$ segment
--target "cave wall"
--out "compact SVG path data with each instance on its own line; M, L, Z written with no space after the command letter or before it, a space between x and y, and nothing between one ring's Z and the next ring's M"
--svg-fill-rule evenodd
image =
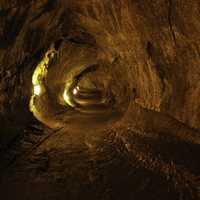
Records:
M1 1L1 57L0 61L1 65L1 91L1 112L13 107L12 98L16 99L20 96L27 96L31 93L23 86L23 91L27 90L25 95L20 95L20 85L26 85L28 81L26 77L30 77L31 73L42 53L49 47L51 43L62 37L69 37L80 34L80 32L85 32L90 36L86 36L85 40L95 40L99 55L111 63L118 58L119 62L119 67L124 68L122 74L128 72L127 78L132 88L136 89L136 97L135 101L140 105L146 108L167 114L192 127L199 128L198 122L199 116L199 66L199 28L200 24L199 20L199 5L198 1L161 1L147 1L143 2L137 1L70 1L46 1L14 2ZM16 73L20 73L20 77L16 78Z
M8 152L13 155L13 149L17 152L17 156L4 159L6 164L0 168L3 184L2 190L7 194L16 196L21 200L21 193L24 198L59 199L67 198L74 199L117 199L121 200L123 196L129 199L162 199L176 199L182 195L186 199L199 199L199 143L199 101L200 91L199 87L200 25L200 5L198 0L185 1L181 0L142 0L64 0L6 1L0 0L0 125L2 132L0 139L1 149L4 143L8 144ZM116 123L96 127L89 121L90 128L86 130L76 124L65 132L53 132L46 128L32 128L28 131L23 129L35 120L29 109L29 103L32 91L32 85L31 81L34 70L52 45L56 46L61 39L62 45L57 46L58 54L48 81L49 85L53 88L65 79L65 70L70 64L72 72L78 65L98 63L100 67L96 74L92 74L91 80L101 83L101 87L113 93L117 100L116 105L121 114ZM23 135L17 147L10 142L17 137ZM7 153L0 151L0 157L2 160ZM10 187L15 193L9 193ZM55 121L51 116L49 120ZM50 116L48 111L45 115ZM53 108L48 106L49 110Z

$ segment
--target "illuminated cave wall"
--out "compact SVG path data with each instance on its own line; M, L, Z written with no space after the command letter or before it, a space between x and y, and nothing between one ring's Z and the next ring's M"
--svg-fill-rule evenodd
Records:
M51 128L62 128L66 126L68 134L62 133L54 139L48 139L44 144L34 147L34 154L30 153L30 160L24 163L23 155L19 160L20 166L16 168L11 166L11 173L7 172L3 177L17 178L24 187L24 178L29 174L31 179L26 186L37 195L40 191L39 186L34 190L30 185L37 186L39 181L43 192L49 193L51 199L62 198L80 199L82 195L86 198L101 199L123 199L144 198L151 195L153 200L163 192L162 199L175 198L182 195L187 199L197 199L199 184L197 177L199 173L198 148L199 142L199 121L200 91L199 87L200 69L200 6L198 0L185 1L181 0L155 0L151 1L127 0L66 0L6 1L0 0L0 124L2 128L1 145L2 149L21 134L26 127L36 122L30 105L34 90L33 76L38 65L44 58L46 53L53 47L56 51L55 58L48 63L47 87L50 91L38 108L41 116L36 118L41 122ZM106 95L111 93L114 97L115 101L113 110L120 115L114 121L100 122L97 127L90 117L84 123L84 129L79 123L82 119L77 116L68 119L70 112L64 110L63 89L67 81L82 69L98 65L98 69L88 75L86 79L95 82ZM133 168L142 168L148 171L137 171L135 178ZM38 163L30 174L31 163ZM17 188L18 197L22 192L25 196L23 189ZM42 132L55 131L45 127ZM93 186L93 191L89 193L88 185ZM157 184L161 184L160 190L156 193ZM46 189L42 183L48 179ZM23 171L22 176L16 174L19 170ZM136 189L136 193L132 192L133 185ZM159 174L159 178L155 178L154 174ZM178 185L174 193L174 185ZM64 113L59 117L55 114ZM110 120L114 115L108 115ZM179 190L184 192L177 195ZM140 163L138 167L134 163ZM61 186L57 183L61 180ZM4 184L8 189L10 181L8 185ZM102 167L98 168L99 162ZM167 192L166 188L173 193Z
M26 90L24 85L29 85L30 76L40 57L49 47L54 42L62 38L79 37L79 33L83 33L78 40L82 40L87 43L91 43L97 50L99 57L110 64L118 59L118 68L121 70L122 76L127 76L131 88L135 88L136 94L136 102L146 108L166 113L191 126L198 128L199 104L198 100L199 92L199 73L198 69L199 59L199 6L197 1L185 3L178 1L173 2L169 1L142 2L136 1L131 2L127 1L111 2L91 1L78 2L66 1L57 1L23 2L21 5L18 1L12 3L1 1L1 57L2 91L6 91L6 86L12 91L9 97L9 92L1 92L1 111L5 109L4 105L7 104L12 107L11 99L20 96L16 86L23 84L23 90ZM23 77L13 77L18 73ZM188 13L193 13L192 16Z

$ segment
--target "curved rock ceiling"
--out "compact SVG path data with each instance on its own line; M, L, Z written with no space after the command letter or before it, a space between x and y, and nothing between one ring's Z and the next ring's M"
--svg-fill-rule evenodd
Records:
M200 198L199 189L200 162L199 158L200 130L199 122L200 118L200 89L199 85L200 75L200 5L198 0L185 1L181 0L148 0L144 1L134 0L65 0L6 1L0 0L0 129L0 189L3 199L39 199L43 200L76 199L114 200L131 199L150 199L154 200L183 199L187 200Z

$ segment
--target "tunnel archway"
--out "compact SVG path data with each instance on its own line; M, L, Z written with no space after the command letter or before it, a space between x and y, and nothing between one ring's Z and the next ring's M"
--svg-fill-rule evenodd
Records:
M186 2L180 0L170 1L92 0L73 1L69 0L19 1L0 1L0 126L1 130L0 137L0 190L4 199L51 199L81 199L114 200L131 199L181 199L194 200L199 199L199 176L200 172L199 149L200 140L199 133L199 29L199 4L197 0Z

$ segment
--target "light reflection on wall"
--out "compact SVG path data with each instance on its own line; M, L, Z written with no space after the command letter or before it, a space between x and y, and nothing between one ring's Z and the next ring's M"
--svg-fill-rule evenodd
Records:
M30 99L29 106L30 111L32 112L35 118L47 125L55 127L59 126L59 123L58 123L53 120L53 122L50 118L46 118L46 116L44 116L42 111L40 109L44 106L38 104L40 99L45 94L46 90L45 83L48 72L49 63L55 56L57 52L52 46L46 53L42 60L39 63L36 67L33 73L32 78L32 95ZM62 97L65 106L75 107L74 106L73 102L71 99L70 89L73 82L73 77L66 82Z
M48 66L50 59L54 58L56 52L54 48L50 48L50 50L48 50L43 58L36 67L33 74L32 79L32 84L33 90L29 105L30 110L37 119L39 119L41 118L40 113L41 112L37 111L37 106L36 108L35 102L39 96L40 96L45 92L44 81L47 75L48 71Z

